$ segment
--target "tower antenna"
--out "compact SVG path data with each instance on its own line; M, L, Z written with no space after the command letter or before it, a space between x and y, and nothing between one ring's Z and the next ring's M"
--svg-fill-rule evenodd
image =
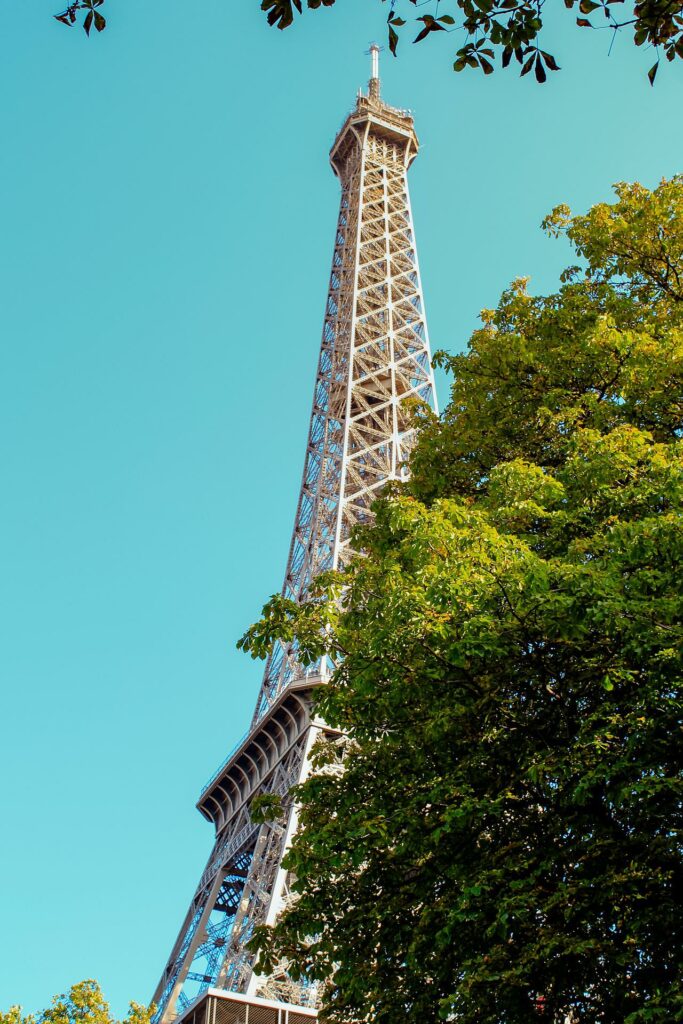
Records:
M381 48L377 43L373 42L367 52L371 57L371 77L368 84L370 98L378 101L380 97L379 57Z

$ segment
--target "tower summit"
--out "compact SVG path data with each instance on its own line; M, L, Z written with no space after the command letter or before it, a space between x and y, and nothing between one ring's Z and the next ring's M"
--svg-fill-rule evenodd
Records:
M353 526L371 519L371 505L387 481L405 477L405 463L415 436L407 401L417 399L435 407L434 385L406 174L419 149L411 113L387 105L380 97L379 46L370 46L372 66L367 95L361 93L331 146L330 163L342 187L302 481L282 593L296 602L305 599L312 579L323 570L343 567L351 556L350 538ZM296 644L275 643L268 659L250 730L202 790L197 807L216 829L213 848L153 997L158 1007L158 1024L168 1024L181 1014L192 1024L306 1024L317 1010L317 986L288 978L285 965L272 976L259 975L247 946L255 925L273 922L288 900L288 876L280 863L296 826L296 810L287 794L308 772L308 756L315 738L325 727L310 710L313 691L326 680L330 668L324 663L305 669L298 660ZM254 796L278 794L284 807L280 821L252 822L249 809Z

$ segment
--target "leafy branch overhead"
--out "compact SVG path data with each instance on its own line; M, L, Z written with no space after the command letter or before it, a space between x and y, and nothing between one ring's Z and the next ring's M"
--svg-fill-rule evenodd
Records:
M464 42L454 50L454 70L459 72L469 68L482 71L486 75L493 73L496 58L504 69L514 62L523 76L533 71L538 83L546 82L547 72L560 70L555 57L541 46L544 9L549 0L434 0L432 14L418 14L413 9L422 8L431 0L390 0L387 21L389 50L396 56L400 32L409 22L418 30L413 42L418 43L437 33L464 33ZM635 46L653 46L657 57L647 76L653 84L662 55L669 61L683 57L683 0L562 0L579 27L587 29L608 28L612 35L622 29L632 29ZM55 18L68 26L77 23L80 14L87 35L93 25L100 32L105 26L105 19L97 9L104 0L75 0ZM295 12L302 13L303 0L262 0L261 5L269 24L283 30L294 24ZM304 0L308 9L333 6L337 0Z
M106 20L98 8L103 5L104 0L74 0L62 13L55 15L56 20L70 27L77 22L79 13L83 12L82 25L88 36L93 26L100 33L106 26Z

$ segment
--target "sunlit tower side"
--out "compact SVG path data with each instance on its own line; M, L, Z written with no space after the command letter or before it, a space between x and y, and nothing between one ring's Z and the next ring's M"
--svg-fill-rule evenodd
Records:
M419 400L435 408L435 392L406 173L419 149L411 113L388 106L381 98L377 46L372 46L372 72L367 95L361 93L332 145L329 159L342 188L303 477L283 589L284 595L298 602L305 597L312 579L323 570L342 567L351 555L351 528L371 518L371 505L388 480L402 478L415 434L409 400ZM214 846L154 995L160 1024L184 1014L192 1024L273 1024L283 1015L292 1024L304 1024L317 1005L316 988L291 981L284 966L277 976L260 976L246 947L256 925L274 920L288 898L288 877L280 863L296 824L296 812L288 796L290 788L306 774L308 751L324 724L311 716L311 696L315 687L325 682L329 669L325 663L305 670L299 663L295 645L276 644L269 656L250 731L206 785L196 806L216 829ZM286 811L280 820L260 824L251 820L249 806L255 795L278 794Z

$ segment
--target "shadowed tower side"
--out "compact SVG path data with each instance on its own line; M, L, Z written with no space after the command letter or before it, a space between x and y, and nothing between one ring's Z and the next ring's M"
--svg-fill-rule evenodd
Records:
M434 386L406 173L419 149L411 114L386 105L381 98L377 46L371 47L372 72L367 95L360 92L330 151L330 163L341 184L341 195L302 483L283 588L284 595L296 601L304 599L312 579L323 570L342 567L351 555L350 536L353 526L371 518L370 506L388 480L402 478L415 434L407 401L417 399L435 407ZM325 663L304 669L299 663L295 644L276 643L269 656L250 731L203 789L197 807L216 827L214 846L154 996L160 1024L167 1024L183 1013L191 1024L276 1024L280 1015L300 1024L316 1013L316 986L293 982L283 969L279 976L259 976L246 946L256 925L273 921L286 901L289 889L281 861L297 820L287 793L307 772L308 751L324 724L311 717L311 696L315 687L324 683L330 669ZM249 806L255 795L276 794L282 798L285 812L280 820L263 824L250 821Z

